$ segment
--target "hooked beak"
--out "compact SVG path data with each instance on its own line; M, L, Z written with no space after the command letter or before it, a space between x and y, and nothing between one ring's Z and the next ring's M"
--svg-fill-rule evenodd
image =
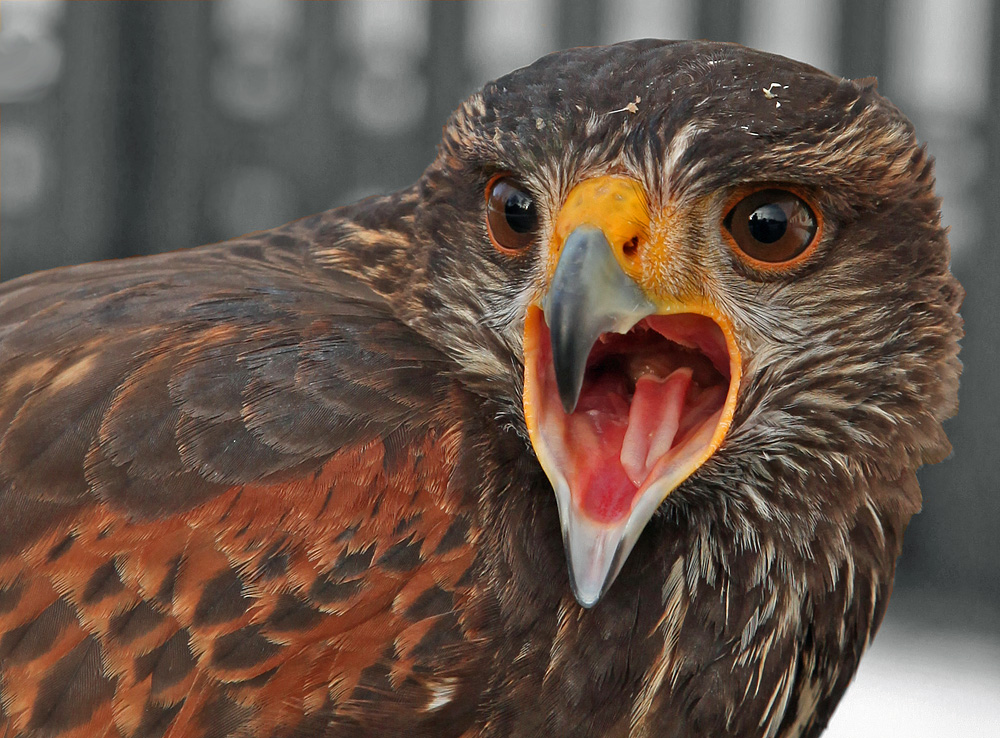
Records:
M550 330L554 369L561 402L567 414L572 413L576 407L583 382L587 359L594 344L603 333L625 333L640 319L656 312L656 307L643 293L639 286L623 272L613 255L606 236L599 228L583 225L574 230L565 243L551 284L541 303Z
M648 281L634 249L637 242L645 248L668 248L663 244L645 243L649 217L639 183L613 176L584 182L572 191L556 223L551 252L554 267L547 291L526 315L524 409L531 442L556 494L573 593L583 607L593 607L612 585L641 533L663 500L719 448L732 421L742 362L731 325L719 310L699 296L666 296L643 287Z

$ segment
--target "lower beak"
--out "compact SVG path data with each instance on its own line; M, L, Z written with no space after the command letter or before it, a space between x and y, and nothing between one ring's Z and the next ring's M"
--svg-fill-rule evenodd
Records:
M566 237L547 293L526 316L524 408L530 439L556 494L573 593L583 607L594 606L614 582L638 538L663 500L714 453L723 441L733 415L740 376L740 357L730 324L718 310L701 300L654 300L622 269L602 228L579 226Z

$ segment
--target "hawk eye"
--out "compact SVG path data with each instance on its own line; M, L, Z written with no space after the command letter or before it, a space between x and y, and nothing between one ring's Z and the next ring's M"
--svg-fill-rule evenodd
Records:
M490 181L486 189L487 224L490 236L494 244L501 252L510 254L521 252L530 245L534 238L538 225L538 217L534 199L525 187L509 176L499 176Z
M818 225L817 218L810 206L799 196L789 191L780 189L763 189L752 193L736 203L724 218L723 224L740 251L752 260L769 264L779 264L791 261L803 254L817 239Z

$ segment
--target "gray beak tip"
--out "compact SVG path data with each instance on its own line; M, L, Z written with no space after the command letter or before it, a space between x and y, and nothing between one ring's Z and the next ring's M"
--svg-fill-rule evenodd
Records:
M563 387L560 387L560 397L563 408L567 415L572 414L574 411L579 398L579 388L574 392L571 388L565 392Z

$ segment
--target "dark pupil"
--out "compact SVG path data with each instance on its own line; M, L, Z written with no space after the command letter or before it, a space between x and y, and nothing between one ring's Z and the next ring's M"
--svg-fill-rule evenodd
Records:
M513 231L520 234L531 232L534 228L536 219L533 199L522 192L513 192L507 197L504 207L504 214L508 224Z
M750 235L756 240L762 243L769 244L779 241L787 230L788 219L784 210L776 202L759 206L750 216L748 224Z

